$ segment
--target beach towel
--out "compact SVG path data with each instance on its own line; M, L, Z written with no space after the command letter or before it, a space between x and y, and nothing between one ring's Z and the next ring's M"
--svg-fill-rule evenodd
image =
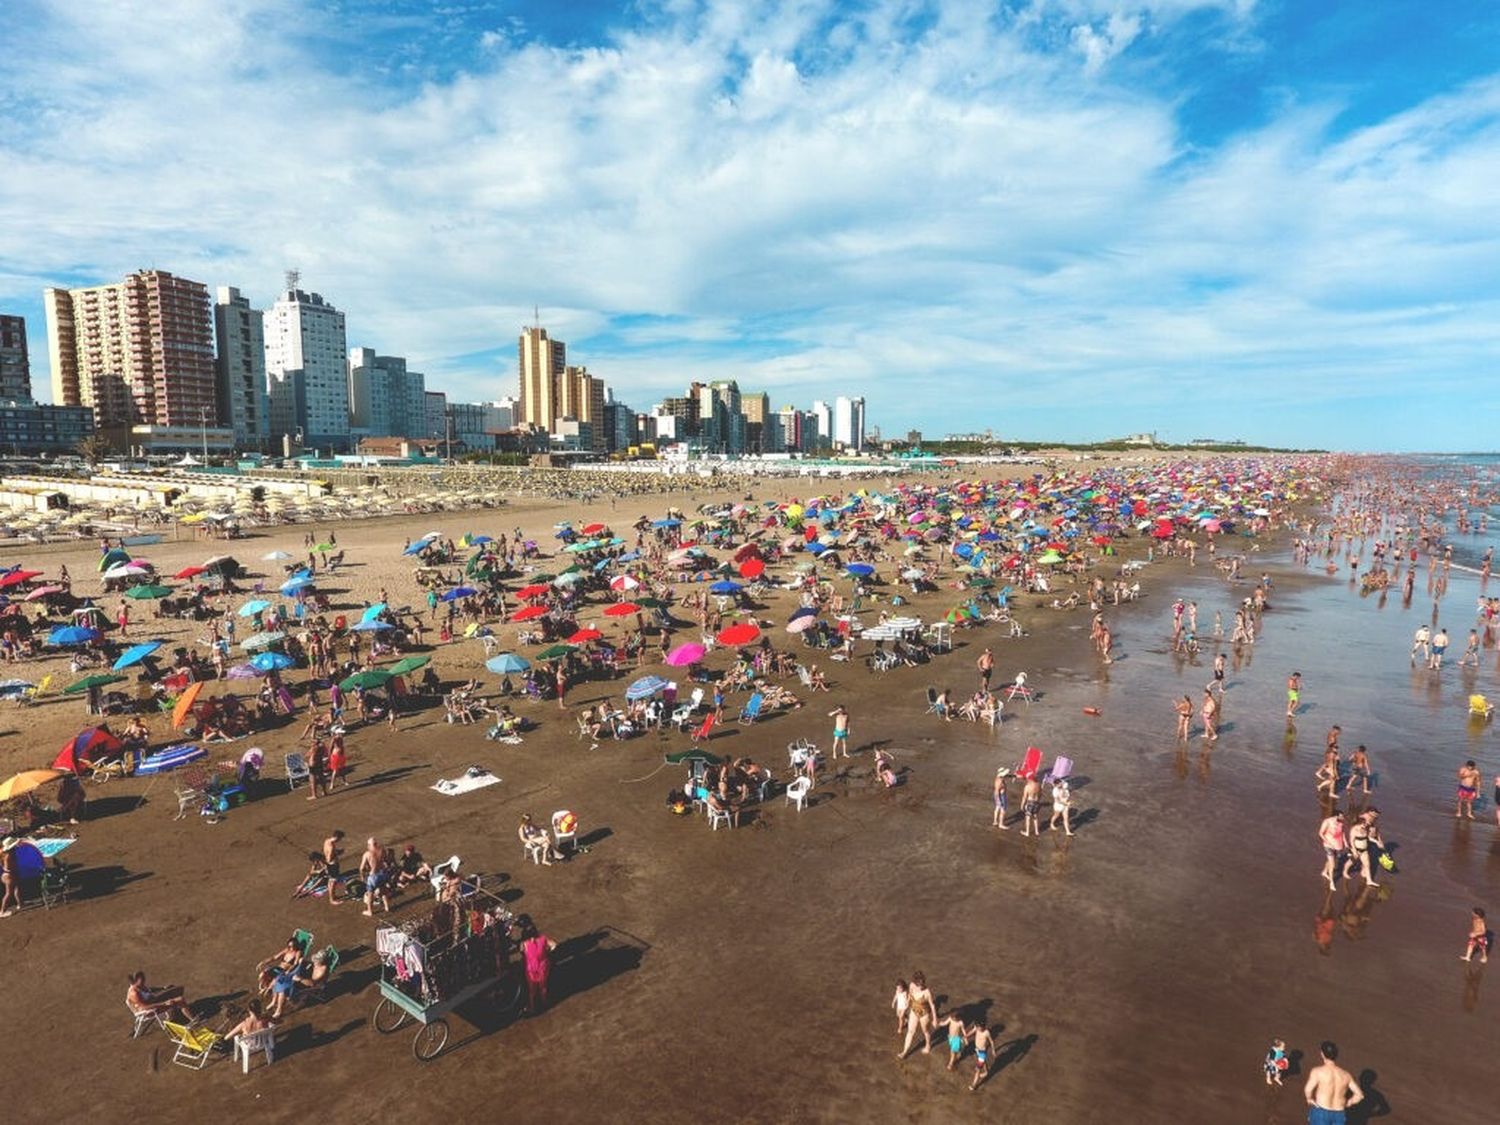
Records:
M469 792L501 782L501 778L477 767L471 767L470 771L456 778L441 780L429 787L445 795L456 795Z

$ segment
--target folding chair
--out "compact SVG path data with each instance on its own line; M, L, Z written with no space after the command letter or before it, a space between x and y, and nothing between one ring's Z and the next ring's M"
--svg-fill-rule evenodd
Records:
M747 725L753 724L759 717L764 704L764 698L762 692L754 692L742 709L737 721L742 724Z
M165 1017L159 1011L148 1009L137 1009L131 1006L127 1000L126 1005L134 1020L131 1038L138 1038L142 1031L153 1026L163 1027L165 1023Z
M310 784L311 776L310 771L301 752L293 752L285 755L285 763L286 775L289 789L294 790L299 782L308 781Z
M704 719L700 726L692 733L692 741L694 744L708 739L716 721L715 716L711 711Z
M936 688L932 686L928 686L926 690L927 707L924 714L934 714L943 715L943 709L939 701L939 694Z
M302 986L299 1002L306 1004L327 1001L327 989L340 962L340 956L337 948L330 944L322 951L327 972L322 980ZM272 1060L268 1054L268 1063Z
M172 1061L189 1068L202 1069L213 1053L213 1048L222 1039L220 1035L207 1029L190 1027L170 1021L163 1021L162 1026L169 1038L176 1046Z

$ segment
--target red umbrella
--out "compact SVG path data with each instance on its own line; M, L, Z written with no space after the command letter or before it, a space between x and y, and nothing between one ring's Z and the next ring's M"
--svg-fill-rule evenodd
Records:
M751 558L740 565L738 574L748 579L755 579L765 572L765 563L758 558Z
M531 584L517 591L517 597L523 599L529 599L544 596L549 592L550 588L547 584Z
M543 616L548 612L546 607L533 605L525 607L515 613L512 618L513 621L528 621Z
M585 535L594 535L606 530L606 525L596 522L584 526L581 533Z
M608 607L603 611L605 616L614 617L623 617L640 613L643 607L631 602L621 602Z
M18 570L6 574L0 578L0 587L6 588L20 584L41 576L43 572L38 571Z
M98 760L123 750L123 744L112 733L97 727L88 729L69 739L52 763L52 768L67 770L78 773Z
M760 637L761 631L757 625L747 622L733 625L721 630L716 636L716 640L721 644L729 646L737 646L751 643Z
M591 627L586 627L578 630L568 638L568 643L581 644L590 641L602 639L603 635L599 630Z
M197 565L191 565L181 569L173 576L178 579L189 579L205 572L207 568Z

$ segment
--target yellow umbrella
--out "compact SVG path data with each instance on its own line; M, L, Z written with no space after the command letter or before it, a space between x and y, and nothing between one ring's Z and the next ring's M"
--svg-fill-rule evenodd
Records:
M0 802L16 798L32 791L47 783L57 780L64 776L66 771L55 769L42 769L21 772L0 784Z

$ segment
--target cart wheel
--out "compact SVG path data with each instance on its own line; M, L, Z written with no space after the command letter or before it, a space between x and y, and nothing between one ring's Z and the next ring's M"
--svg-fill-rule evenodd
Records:
M496 988L494 995L495 1004L500 1012L507 1015L518 1010L525 996L524 982L519 973L501 979Z
M445 1020L439 1019L422 1027L414 1038L413 1051L416 1058L421 1061L429 1061L434 1058L443 1050L449 1035L449 1027Z
M387 998L381 1000L374 1011L372 1018L372 1023L376 1030L384 1035L394 1032L406 1022L408 1014L405 1010L391 1000Z

